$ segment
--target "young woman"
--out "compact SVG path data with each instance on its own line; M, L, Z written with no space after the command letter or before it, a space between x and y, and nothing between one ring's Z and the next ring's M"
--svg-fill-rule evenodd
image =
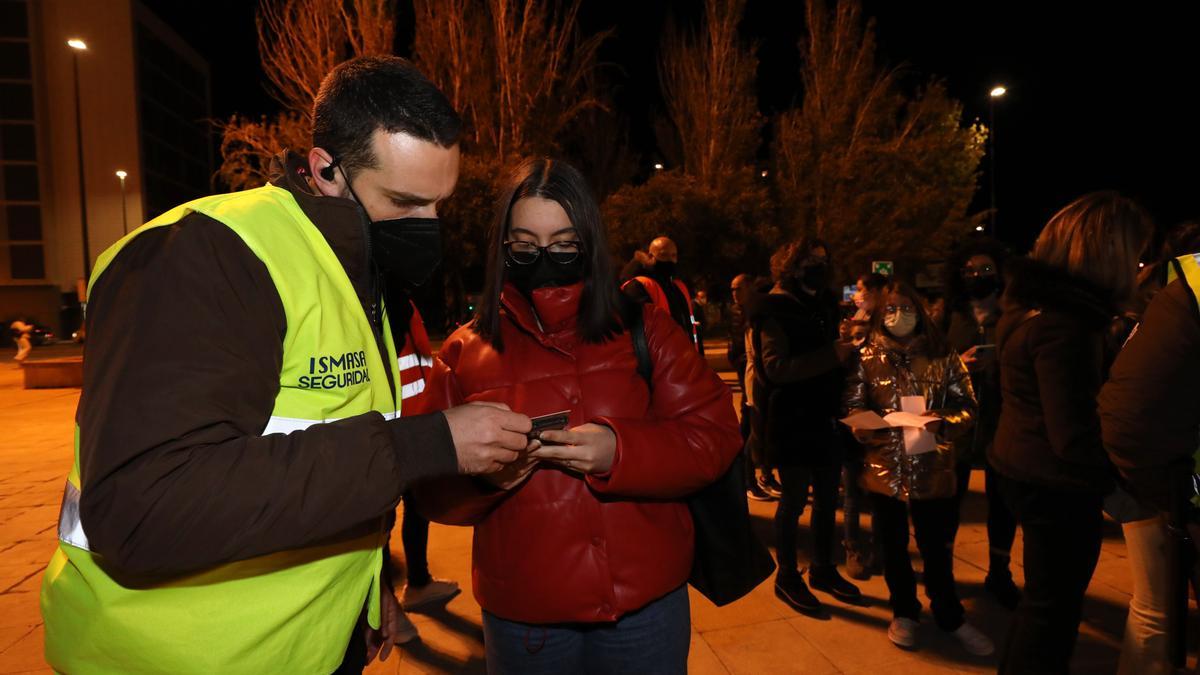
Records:
M929 419L924 428L895 428L872 432L856 429L855 434L866 448L863 485L873 496L873 523L876 537L882 539L885 578L894 615L887 635L899 647L914 648L921 606L908 550L909 534L908 518L912 518L917 544L924 563L923 580L937 626L955 636L970 654L985 655L995 651L992 641L967 622L955 586L952 567L952 541L957 518L955 463L952 441L970 430L975 412L975 400L967 371L958 353L950 348L923 308L915 291L904 283L892 281L886 288L884 305L875 313L873 335L847 380L844 404L851 414L872 410L880 416L903 410L918 413Z
M1112 355L1106 353L1106 335L1112 320L1131 295L1140 256L1152 228L1148 215L1133 202L1112 192L1088 194L1063 208L1045 225L1028 260L1010 261L1003 315L996 330L1002 404L998 429L987 459L999 475L1000 490L1023 531L1025 586L1000 665L1003 673L1067 673L1078 632L1082 603L1101 550L1103 497L1114 488L1114 472L1103 447L1096 401Z
M648 383L640 374L597 205L580 172L563 162L537 158L519 166L504 193L491 238L484 296L474 322L450 335L436 358L429 383L429 397L442 406L470 403L502 404L534 417L567 410L567 429L542 432L518 461L490 481L456 480L427 485L417 500L433 521L474 526L473 589L482 609L489 673L627 672L685 673L690 634L687 581L692 563L694 527L683 499L721 476L741 449L741 440L729 390L699 356L690 339L666 313L646 305L629 308L642 314L653 372Z

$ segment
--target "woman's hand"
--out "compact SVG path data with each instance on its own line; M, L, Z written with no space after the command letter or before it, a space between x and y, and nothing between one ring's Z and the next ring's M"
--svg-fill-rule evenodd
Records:
M940 432L943 420L940 416L933 412L927 411L920 416L929 418L929 421L925 423L925 430L935 434Z
M616 449L616 435L608 426L589 423L567 430L547 430L539 433L542 446L529 453L529 457L554 463L567 469L588 474L599 474L608 472L612 466Z
M852 433L855 439L861 444L868 444L875 435L875 431L866 429L853 429Z

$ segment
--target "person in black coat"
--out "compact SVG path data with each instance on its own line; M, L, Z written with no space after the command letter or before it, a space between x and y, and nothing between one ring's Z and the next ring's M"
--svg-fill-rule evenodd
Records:
M1017 606L1021 595L1011 575L1010 561L1017 525L998 488L996 471L986 462L986 451L993 441L999 418L1001 396L996 348L996 329L1002 314L1003 273L1007 250L1000 243L989 238L977 238L959 247L947 262L946 279L948 323L947 340L962 357L969 371L978 403L978 417L973 431L956 442L958 489L956 494L960 507L968 492L972 469L978 465L984 468L987 509L986 523L989 551L989 564L984 586L1002 606L1013 611Z
M1133 202L1112 192L1088 194L1065 207L1048 222L1028 259L1010 261L1003 316L997 328L1002 405L998 430L987 458L999 475L999 487L1024 534L1025 593L1014 618L999 670L1003 673L1067 673L1077 635L1083 599L1101 551L1103 498L1114 487L1113 470L1103 447L1096 401L1111 357L1106 348L1106 334L1111 321L1132 293L1139 258L1152 227L1148 215Z
M838 340L839 306L829 287L829 250L822 241L806 238L787 245L770 259L775 285L764 300L760 312L754 317L752 329L757 333L755 375L768 383L766 442L768 461L779 469L783 491L775 518L779 568L775 588L777 596L802 613L820 613L821 605L805 583L797 562L796 544L798 524L811 490L813 494L812 551L809 584L815 589L827 592L842 600L856 602L862 597L859 589L839 575L832 554L836 538L835 525L836 501L841 472L842 452L836 419L840 416L846 364L858 353L856 347Z

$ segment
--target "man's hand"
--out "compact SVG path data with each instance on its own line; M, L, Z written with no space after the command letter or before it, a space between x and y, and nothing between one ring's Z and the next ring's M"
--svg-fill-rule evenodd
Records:
M514 489L523 483L537 467L539 459L527 455L514 462L505 466L497 472L480 476L496 487L506 491ZM535 440L529 444L529 451L541 447L539 441Z
M548 461L568 469L586 474L599 474L608 472L612 466L616 449L616 437L614 432L606 426L590 423L567 430L545 430L538 435L543 445L529 453L529 457Z
M380 629L376 630L366 625L366 642L367 646L366 663L370 664L378 654L379 661L386 661L392 650L400 633L403 612L390 584L383 583L380 590L381 617L380 624Z
M527 434L533 428L529 416L513 412L503 403L479 402L459 406L443 411L451 432L458 460L459 473L475 475L493 473L516 461L528 444Z
M638 250L633 253L636 261L645 266L650 266L654 264L654 260L652 256L651 257L647 251Z

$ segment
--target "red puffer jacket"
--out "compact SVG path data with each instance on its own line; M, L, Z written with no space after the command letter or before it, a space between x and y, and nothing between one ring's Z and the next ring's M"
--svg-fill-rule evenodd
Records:
M613 621L681 586L689 575L694 548L692 519L682 499L718 478L729 466L742 445L729 389L711 370L669 315L648 305L645 309L646 334L653 365L653 394L638 373L631 340L627 333L600 344L582 342L575 325L582 285L540 289L533 294L536 317L527 299L510 286L503 291L502 354L466 327L457 331L443 344L430 376L428 405L441 408L472 401L496 401L532 417L570 409L569 427L591 422L610 426L617 438L616 456L608 474L585 477L544 465L512 492L499 491L477 479L451 478L425 484L416 490L418 506L432 521L474 526L473 577L475 597L484 609L505 619L534 623Z

